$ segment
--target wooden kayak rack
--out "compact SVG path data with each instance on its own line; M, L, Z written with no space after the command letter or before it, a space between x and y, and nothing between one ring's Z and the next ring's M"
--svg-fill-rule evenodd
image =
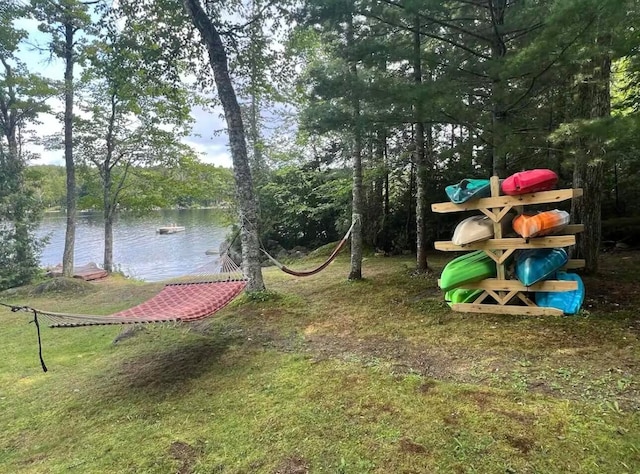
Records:
M528 239L520 238L503 238L500 221L513 209L521 213L524 206L560 202L581 197L583 193L582 189L563 189L512 196L500 195L500 183L497 175L490 179L491 197L477 199L460 204L448 202L432 204L432 211L439 213L459 212L477 210L483 213L493 222L494 238L459 246L449 241L435 241L435 249L443 251L463 251L482 250L496 262L497 277L463 285L459 288L485 290L471 303L457 303L452 305L453 311L466 312L523 315L563 315L560 309L537 306L527 294L528 292L543 291L548 292L577 290L577 282L573 281L545 280L527 287L517 280L508 278L505 266L507 260L517 249L532 249L566 247L572 246L576 244L575 234L584 231L583 224L571 225L564 228L562 235L554 235ZM584 267L586 261L572 258L564 268L573 269ZM490 296L496 303L484 302Z

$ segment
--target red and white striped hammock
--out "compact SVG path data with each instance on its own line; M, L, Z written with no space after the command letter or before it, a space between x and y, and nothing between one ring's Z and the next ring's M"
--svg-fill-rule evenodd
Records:
M190 322L209 317L224 307L243 291L248 282L238 267L226 253L220 258L218 270L214 274L201 271L166 284L162 290L150 299L134 307L107 315L72 314L42 310L37 308L0 303L4 306L10 307L12 311L27 311L48 322L49 326L55 328L63 328L100 325L111 325L168 322Z

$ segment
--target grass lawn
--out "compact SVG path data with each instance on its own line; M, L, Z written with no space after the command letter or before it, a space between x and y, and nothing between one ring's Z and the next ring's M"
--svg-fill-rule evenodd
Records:
M435 281L448 255L432 256L433 274L412 276L413 260L409 257L370 257L364 261L362 282L347 282L348 258L345 254L320 275L295 279L272 268L263 271L269 290L261 301L241 297L213 318L190 325L152 325L114 342L122 327L59 329L42 328L43 354L50 371L44 374L39 367L35 329L28 314L0 309L3 340L0 349L0 473L308 473L640 473L640 251L602 255L602 275L586 279L587 297L582 315L571 317L528 317L452 313L446 305ZM105 314L137 304L155 294L161 286L112 277L96 284L67 283L0 294L1 301L67 312Z

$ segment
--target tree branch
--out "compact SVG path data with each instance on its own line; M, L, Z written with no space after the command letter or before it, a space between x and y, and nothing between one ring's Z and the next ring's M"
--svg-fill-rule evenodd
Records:
M487 60L491 59L491 57L487 55L482 54L454 41L444 37L437 35L433 33L427 32L421 30L419 34L429 37L446 43L450 45L468 52L473 55ZM367 17L375 19L383 23L393 27L399 28L406 31L412 31L412 28L403 25L399 25L391 22L380 17L372 13L368 12L363 12L362 14Z
M457 31L460 33L465 34L490 44L492 43L491 39L466 29L439 19L416 12L417 15L443 27ZM392 0L378 0L390 5L406 10L405 6Z
M504 109L505 114L510 111L530 94L537 80L544 74L551 69L566 52L590 27L596 19L592 17L585 26L569 43L565 45L557 56L551 62L532 78L530 85L524 93L511 104Z

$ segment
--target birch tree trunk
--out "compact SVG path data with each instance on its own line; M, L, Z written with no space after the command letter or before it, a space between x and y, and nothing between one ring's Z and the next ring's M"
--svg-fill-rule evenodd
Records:
M351 59L350 64L350 70L354 86L352 90L352 107L354 130L353 169L352 206L352 221L354 225L351 236L351 254L349 280L357 280L362 279L362 256L363 252L362 243L362 231L363 187L362 162L362 139L360 102L359 91L357 85L358 73L356 60ZM347 48L350 50L355 47L354 36L354 29L352 17L349 17L347 28Z
M237 197L239 205L239 214L241 229L242 263L243 272L248 279L247 291L260 291L265 289L260 264L260 249L258 235L257 206L253 190L252 177L248 159L245 136L240 107L229 75L227 55L219 33L214 24L208 17L198 0L183 0L183 6L201 35L202 39L208 50L209 60L214 76L219 98L222 104L227 125L231 154L233 163Z
M73 74L75 58L73 53L74 47L74 27L69 19L64 23L65 33L65 44L64 48L65 66L64 80L65 88L64 133L64 148L66 175L66 229L62 263L63 267L63 277L73 277L75 244L77 199L76 190L75 164L73 157L73 111L74 93Z

